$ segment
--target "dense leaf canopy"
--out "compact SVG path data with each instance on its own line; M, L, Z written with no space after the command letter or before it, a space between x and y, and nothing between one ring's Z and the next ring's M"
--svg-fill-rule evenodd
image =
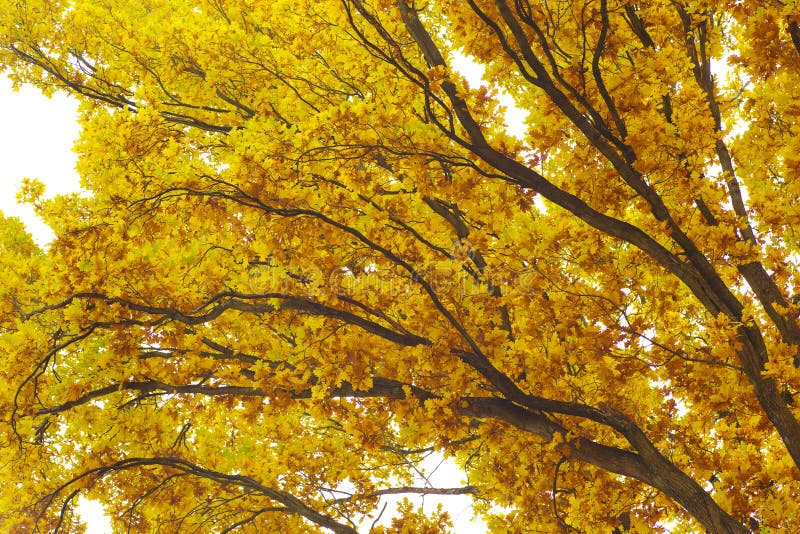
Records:
M53 228L57 238L41 251L14 218L0 222L0 377L0 529L6 532L79 532L74 506L81 496L101 502L120 532L440 532L448 529L448 515L406 502L376 523L385 494L470 494L477 514L496 532L797 531L800 527L800 343L798 280L800 209L800 31L796 0L653 0L413 0L1 0L0 65L17 83L68 91L81 101L82 135L76 147L84 193L50 199L33 179L19 193ZM419 483L418 469L433 452L460 465L464 480L442 488ZM483 71L483 85L469 84L455 67L467 58ZM502 101L526 116L524 133L508 131Z

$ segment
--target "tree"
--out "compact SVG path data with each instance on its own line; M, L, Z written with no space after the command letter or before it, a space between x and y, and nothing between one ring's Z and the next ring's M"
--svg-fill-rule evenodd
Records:
M800 80L800 19L794 0L616 2L612 0L251 1L4 1L2 5L2 65L17 82L70 92L82 101L79 170L87 193L46 199L41 184L30 180L20 193L54 229L57 239L45 250L38 249L15 219L2 222L2 371L3 375L0 522L7 531L78 531L73 508L78 495L102 501L119 531L286 532L312 531L437 532L447 529L448 516L403 504L387 528L373 523L382 494L473 494L475 511L496 531L792 531L800 528L800 406L798 266L800 214L800 107L791 95ZM434 450L459 463L467 482L461 487L435 488L415 483L417 465ZM526 132L513 136L501 119L509 98L526 118ZM465 56L483 68L483 86L470 85L452 64Z

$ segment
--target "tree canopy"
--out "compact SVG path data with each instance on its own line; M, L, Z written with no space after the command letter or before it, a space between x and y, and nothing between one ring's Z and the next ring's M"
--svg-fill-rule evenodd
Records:
M0 65L17 83L68 91L81 101L82 136L75 147L84 193L48 198L41 183L29 179L20 193L57 234L43 251L14 218L0 222L0 377L0 526L7 532L79 532L75 504L81 496L101 502L119 532L441 532L449 529L449 515L404 501L390 518L377 521L386 494L466 494L490 530L499 532L794 531L800 528L800 287L800 104L800 21L796 0L653 0L275 0L1 0ZM419 482L418 467L431 452L446 456L463 470L463 485L435 487ZM482 70L483 84L470 84L454 65L466 57ZM509 101L525 117L525 132L510 132L503 119Z

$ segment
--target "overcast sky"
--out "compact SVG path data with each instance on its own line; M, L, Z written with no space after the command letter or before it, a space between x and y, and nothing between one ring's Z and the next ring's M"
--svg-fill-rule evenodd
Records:
M52 238L52 232L36 218L31 208L16 204L16 194L24 177L37 178L46 183L48 196L77 191L79 187L79 180L75 168L75 154L70 150L78 135L77 114L77 101L60 92L51 98L44 97L37 89L25 87L14 93L10 80L0 74L0 114L4 124L0 131L0 209L7 216L17 216L23 221L39 243L44 244Z

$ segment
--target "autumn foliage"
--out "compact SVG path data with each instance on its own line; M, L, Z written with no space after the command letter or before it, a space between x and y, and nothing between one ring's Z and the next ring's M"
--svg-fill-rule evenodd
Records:
M76 148L84 193L49 198L34 179L19 192L53 228L57 238L43 251L13 218L0 224L0 377L0 531L78 532L75 503L85 497L101 503L119 532L443 532L451 522L446 512L406 501L376 521L388 494L470 494L476 515L495 532L794 532L800 530L800 298L800 100L800 19L795 1L617 0L207 0L1 0L0 64L17 83L68 91L81 101L82 134ZM417 472L434 452L458 464L464 475L449 487L430 487ZM525 120L525 131L511 131L503 121L508 104ZM465 81L465 58L483 69L483 84Z

